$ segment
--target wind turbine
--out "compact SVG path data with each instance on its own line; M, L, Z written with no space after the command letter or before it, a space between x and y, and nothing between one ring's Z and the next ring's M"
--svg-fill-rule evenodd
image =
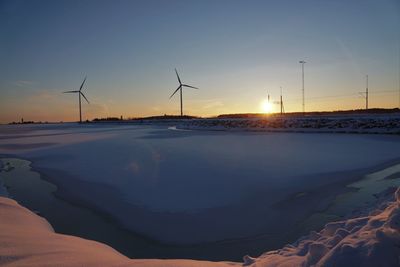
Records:
M179 84L178 88L176 89L170 97L170 100L173 97L176 92L180 91L180 103L181 115L182 118L183 114L183 106L182 91L183 87L186 87L194 89L199 89L199 88L191 86L186 84L182 84L182 83L179 76L177 71L175 67L175 70Z
M82 95L89 105L89 102L85 95L82 93L82 89L87 77L85 75L85 77L79 89L80 90L66 91L62 93L78 93L79 99L79 122L82 123L82 119L81 104L81 97Z

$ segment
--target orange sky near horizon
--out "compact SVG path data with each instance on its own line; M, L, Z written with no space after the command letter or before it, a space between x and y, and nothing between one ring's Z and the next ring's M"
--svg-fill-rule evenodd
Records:
M178 70L182 82L201 89L184 88L184 114L206 117L222 114L263 112L262 103L269 93L272 103L279 101L280 88L282 86L285 112L302 112L302 71L300 61L305 60L305 111L326 111L360 109L365 108L365 99L358 93L366 91L366 75L369 75L369 108L400 108L400 4L399 0L331 1L261 1L257 0L241 1L229 0L205 1L116 1L16 1L4 0L0 6L0 60L0 124L16 121L77 121L79 116L77 95L61 93L70 90L77 90L85 76L89 77L82 90L91 103L82 102L83 119L111 117L137 117L180 114L179 93L168 99L179 84L174 69ZM273 104L271 112L279 112L279 105Z

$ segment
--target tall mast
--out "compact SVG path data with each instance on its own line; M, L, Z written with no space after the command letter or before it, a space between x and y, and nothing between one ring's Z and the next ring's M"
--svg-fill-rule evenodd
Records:
M369 94L368 90L369 92L368 85L368 75L366 75L366 110L368 110L368 104L369 98L368 100L369 96L368 94Z
M283 114L283 102L282 91L282 87L280 87L280 110L282 116Z

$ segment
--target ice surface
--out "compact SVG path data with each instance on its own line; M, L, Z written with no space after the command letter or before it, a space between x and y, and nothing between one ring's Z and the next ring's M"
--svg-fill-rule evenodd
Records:
M0 196L7 197L8 195L8 193L2 181L0 179ZM3 165L3 164L0 160L0 171L2 171L4 166Z
M31 160L34 168L44 173L46 177L56 183L65 198L81 201L112 216L129 229L166 242L194 243L275 233L291 227L298 221L317 210L343 186L336 185L358 178L371 169L399 158L400 141L398 136L274 133L174 131L164 127L130 125L92 124L79 126L74 124L53 125L9 126L0 126L0 153L16 155Z

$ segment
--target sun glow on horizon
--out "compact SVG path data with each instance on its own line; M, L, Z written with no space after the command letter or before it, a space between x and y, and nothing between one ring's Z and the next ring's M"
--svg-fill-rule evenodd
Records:
M271 103L267 100L263 100L261 103L261 109L263 113L271 113L273 109L273 107Z

